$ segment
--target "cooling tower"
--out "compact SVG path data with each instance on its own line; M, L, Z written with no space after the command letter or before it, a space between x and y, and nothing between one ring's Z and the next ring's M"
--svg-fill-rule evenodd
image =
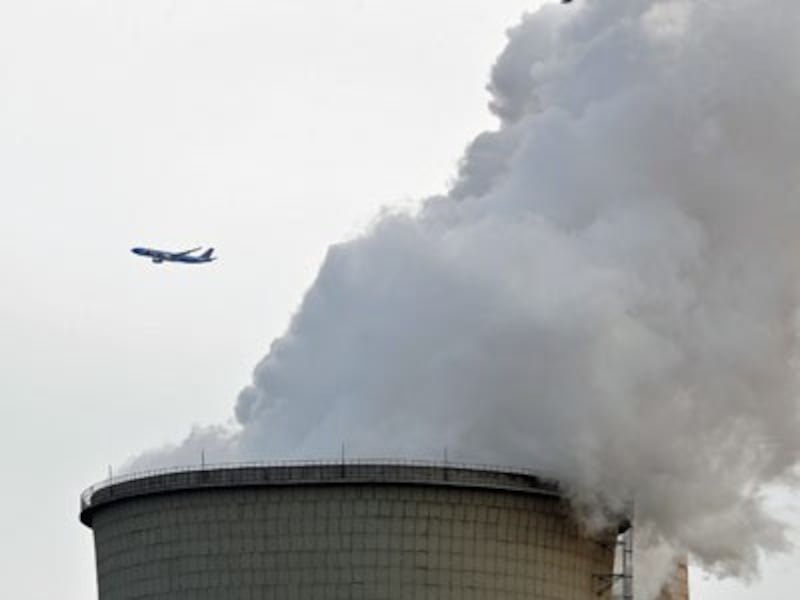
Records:
M588 537L572 517L556 483L529 473L473 467L409 463L318 464L208 468L166 472L108 482L87 491L82 498L80 520L94 530L99 600L263 600L405 599L592 600L609 597L616 531Z
M677 565L675 572L665 586L658 600L690 600L689 589L688 564L685 559Z

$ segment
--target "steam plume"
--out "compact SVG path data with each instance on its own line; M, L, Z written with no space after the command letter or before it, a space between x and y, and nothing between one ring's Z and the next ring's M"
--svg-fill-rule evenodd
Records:
M762 507L765 487L788 480L798 460L798 287L800 271L800 134L800 4L792 0L605 0L544 7L508 32L509 44L496 63L489 87L499 129L481 134L469 146L450 194L425 200L417 214L384 214L366 236L332 247L287 332L273 344L236 403L237 431L200 430L161 461L171 462L203 445L228 459L332 456L344 440L351 456L436 457L445 445L454 459L527 466L556 474L573 489L578 506L618 508L633 497L647 547L689 552L718 572L752 575L759 551L781 549L785 543L781 527Z

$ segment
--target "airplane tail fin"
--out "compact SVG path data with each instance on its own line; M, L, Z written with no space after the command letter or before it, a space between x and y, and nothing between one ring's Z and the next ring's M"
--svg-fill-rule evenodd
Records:
M205 251L200 257L200 258L208 260L213 260L215 257L212 256L214 251L213 247Z

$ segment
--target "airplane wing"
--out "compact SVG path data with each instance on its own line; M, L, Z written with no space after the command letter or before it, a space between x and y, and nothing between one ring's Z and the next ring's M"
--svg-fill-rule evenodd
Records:
M197 247L192 249L180 252L174 252L168 253L173 257L181 257L185 256L202 249L202 247Z

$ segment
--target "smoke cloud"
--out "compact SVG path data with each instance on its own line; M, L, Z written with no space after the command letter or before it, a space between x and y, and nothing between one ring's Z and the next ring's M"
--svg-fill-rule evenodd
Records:
M202 446L218 459L330 458L345 441L349 457L436 457L447 447L451 459L529 467L557 475L573 492L576 505L592 516L635 500L640 542L656 556L688 552L717 573L753 576L759 553L785 548L784 528L764 509L765 490L790 479L800 456L798 397L800 277L800 69L800 4L792 0L583 0L567 6L547 5L508 32L508 45L495 64L489 86L498 129L480 134L468 147L449 195L427 199L416 213L386 213L361 237L332 247L287 332L271 346L235 405L239 429L197 429L179 448L147 454L133 464L195 460Z

